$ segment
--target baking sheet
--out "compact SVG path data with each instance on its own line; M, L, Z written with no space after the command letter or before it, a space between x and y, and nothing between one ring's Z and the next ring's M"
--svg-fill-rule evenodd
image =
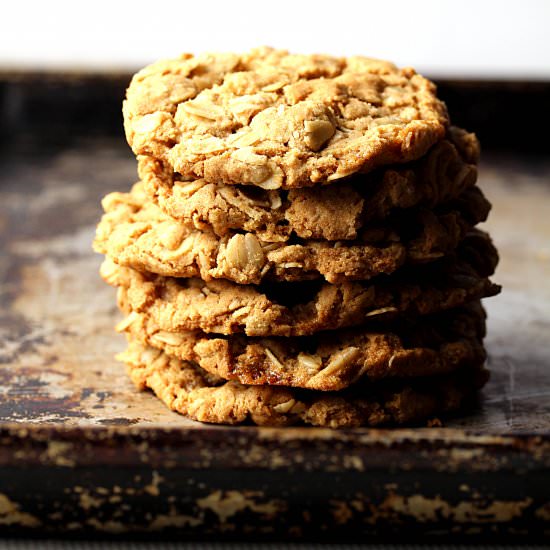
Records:
M28 78L0 81L0 345L0 528L18 533L116 534L173 537L287 540L364 540L365 536L396 540L422 540L425 535L458 539L483 536L486 540L541 539L550 535L550 363L548 347L550 329L550 157L539 154L519 155L522 135L534 136L533 130L516 132L513 125L531 124L528 116L508 125L516 152L511 154L496 147L483 157L479 183L495 207L487 225L502 255L494 280L504 286L503 294L486 301L489 317L487 344L492 376L477 410L463 416L445 419L443 428L360 429L336 431L312 428L217 427L195 423L169 411L150 393L136 391L113 356L126 345L112 328L119 318L113 290L98 278L99 257L90 250L95 225L101 213L100 198L109 191L126 191L136 178L135 161L120 134L120 99L126 78ZM477 111L501 121L495 109L507 112L509 101L499 102L504 89L448 85L447 90L464 99L453 120L475 121L476 107L471 98L483 96ZM490 122L479 127L489 144L500 145L504 139ZM545 87L535 86L529 105L543 101Z

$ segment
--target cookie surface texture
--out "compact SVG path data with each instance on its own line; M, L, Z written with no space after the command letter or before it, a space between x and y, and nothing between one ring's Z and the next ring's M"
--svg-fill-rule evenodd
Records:
M301 283L269 283L261 286L241 285L223 280L206 282L196 278L179 279L144 273L116 264L107 258L99 271L106 282L122 289L127 303L131 310L153 318L161 330L174 331L200 330L207 333L230 334L243 333L249 336L308 336L320 331L334 330L364 324L368 322L393 319L402 315L425 315L460 306L474 300L493 295L500 289L486 278L494 271L498 256L488 236L479 232L461 242L455 257L405 270L389 278L374 279L372 283L351 281L335 284L319 281L309 281ZM486 261L478 262L478 252L485 255Z
M124 332L133 339L166 352L169 356L196 363L204 370L228 380L236 380L244 384L286 386L328 391L339 391L362 380L374 381L389 378L411 378L451 372L484 361L485 353L481 341L485 333L485 317L482 310L454 310L399 327L369 328L360 327L352 329L320 333L309 337L281 338L274 337L252 338L240 335L224 336L196 331L163 331L154 318L130 309L123 291L119 296L119 305L128 316L116 326L118 331Z
M126 137L135 154L148 156L164 162L182 177L216 183L253 185L268 189L305 187L337 180L359 172L365 173L379 166L410 161L423 156L433 144L444 137L449 122L445 106L436 96L436 86L410 68L400 69L391 63L363 57L339 58L321 55L295 55L262 47L243 55L225 54L182 55L179 59L157 62L138 72L131 81L123 108Z
M333 283L349 280L366 280L377 275L392 273L407 262L414 263L432 261L453 251L473 225L486 218L491 206L478 188L469 189L451 206L435 212L426 208L408 209L406 213L363 229L358 239L347 241L297 240L291 244L285 242L273 243L260 240L254 233L231 233L221 238L212 232L198 230L192 225L170 217L148 199L141 183L137 183L130 193L111 193L103 199L105 214L98 226L94 245L95 251L108 255L121 265L166 276L181 277L199 277L206 281L222 278L242 284L259 284L263 280L286 281L300 281L321 278Z
M220 424L238 424L246 422L266 426L279 426L302 424L334 428L407 424L424 420L431 416L456 411L474 398L477 391L488 379L487 371L477 367L461 373L357 391L340 393L321 393L266 386L247 386L234 381L226 382L212 377L194 364L167 356L163 352L131 340L128 349L118 357L126 364L131 379L139 389L149 388L170 408L195 420Z
M379 169L369 174L356 176L335 185L289 190L264 190L258 187L209 183L202 179L190 181L180 180L166 164L149 157L141 156L138 163L140 176L149 196L170 216L192 223L199 230L210 230L222 237L233 230L252 232L263 241L278 242L297 237L305 239L346 240L356 239L361 228L374 221L382 220L395 210L421 205L431 208L456 198L476 183L479 145L475 135L451 126L447 138L433 146L427 154L416 162Z

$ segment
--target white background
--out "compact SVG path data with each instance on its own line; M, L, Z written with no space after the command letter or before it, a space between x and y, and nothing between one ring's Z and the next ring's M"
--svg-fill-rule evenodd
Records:
M425 0L378 0L374 2L345 0L317 1L283 0L230 1L199 0L187 1L138 0L118 2L114 0L63 1L59 0L28 1L0 0L0 67L51 69L55 68L134 69L158 58L174 56L184 51L232 50L239 51L265 44L301 52L322 52L345 55L360 54L390 59L401 65L412 65L428 75L550 79L550 0L471 0L449 1Z

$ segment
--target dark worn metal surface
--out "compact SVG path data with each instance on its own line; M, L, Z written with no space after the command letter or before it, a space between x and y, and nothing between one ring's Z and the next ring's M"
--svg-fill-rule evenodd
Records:
M465 417L446 420L444 428L334 431L308 428L271 429L214 427L193 423L171 412L149 394L136 392L112 356L124 347L124 339L111 330L117 318L113 289L102 283L97 273L100 260L89 248L100 211L99 199L110 190L126 190L135 178L135 163L121 138L94 137L50 147L47 141L21 140L14 146L5 140L0 163L0 526L13 530L150 533L158 530L195 537L359 538L365 535L412 539L429 534L545 537L550 524L550 158L486 157L481 170L481 185L495 206L488 226L503 256L495 279L505 287L502 295L488 301L490 367L493 374L478 410Z

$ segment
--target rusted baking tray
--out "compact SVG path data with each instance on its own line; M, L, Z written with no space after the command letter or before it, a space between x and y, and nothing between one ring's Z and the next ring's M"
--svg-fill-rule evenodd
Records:
M4 74L0 76L0 521L3 533L123 534L194 538L364 540L368 537L417 540L427 535L456 538L481 537L492 540L525 537L542 540L550 530L550 155L541 128L549 127L548 84L442 83L440 89L456 122L478 132L486 148L479 181L495 206L488 226L503 256L495 280L503 285L504 293L488 302L491 381L477 410L466 417L446 420L442 428L328 430L309 428L214 427L191 422L167 410L152 394L136 392L113 355L124 348L123 338L112 331L118 317L113 290L98 279L99 258L89 247L100 212L100 198L110 190L126 190L136 178L135 163L121 133L120 101L129 75L42 75ZM511 117L510 105L530 105L528 115L524 110Z

